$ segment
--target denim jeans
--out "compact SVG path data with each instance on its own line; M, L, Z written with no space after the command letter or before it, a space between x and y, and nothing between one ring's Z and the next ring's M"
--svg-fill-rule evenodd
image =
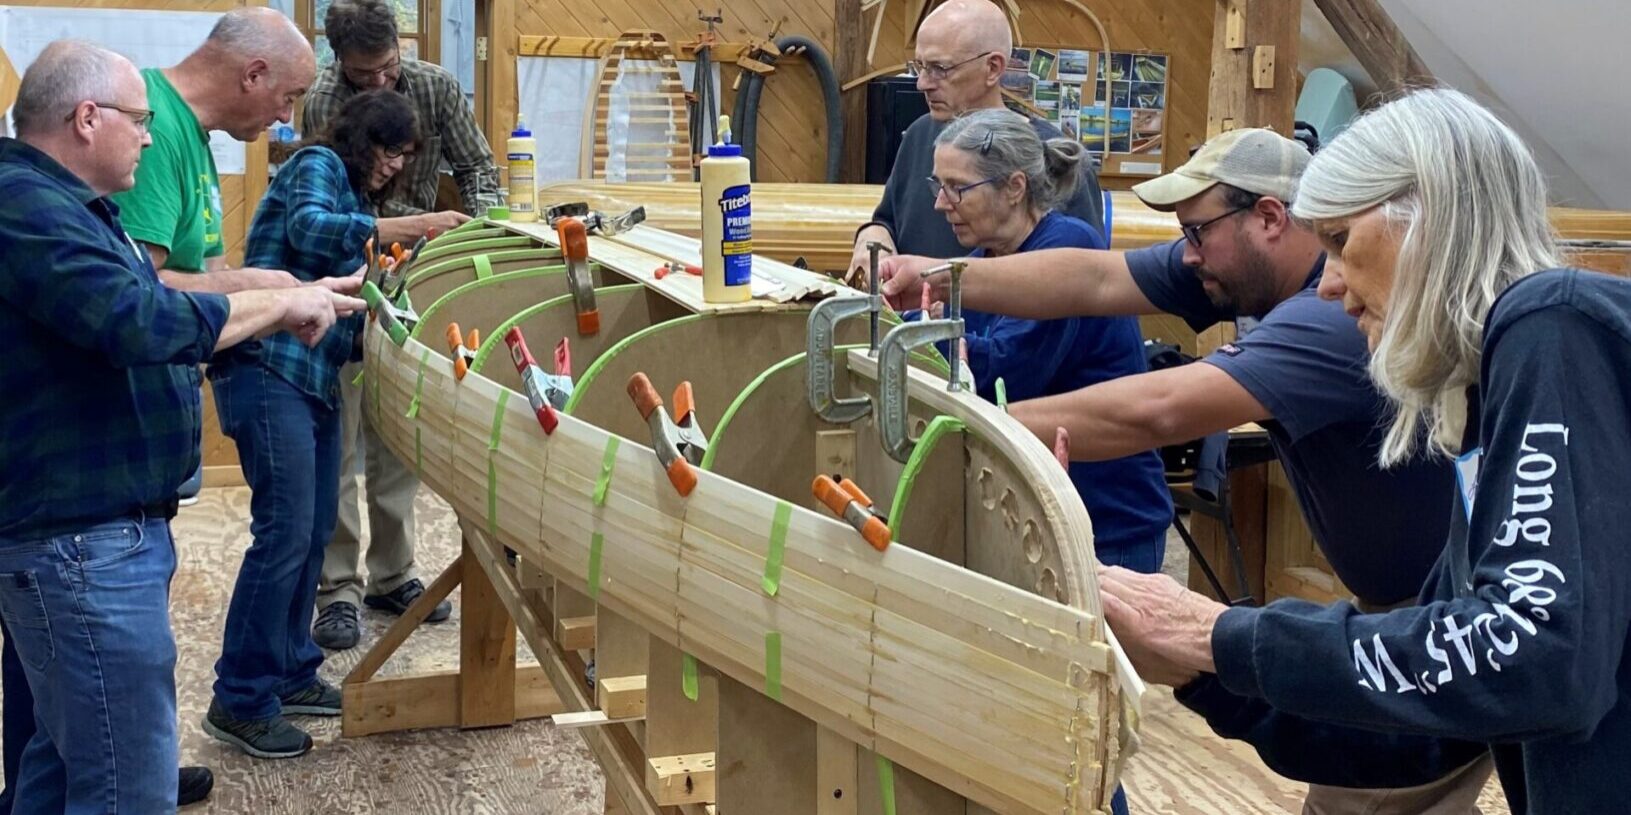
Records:
M174 672L177 654L168 616L169 587L176 560L167 520L134 518L91 525L75 533L34 540L0 539L0 612L33 696L33 714L38 728L23 749L17 770L14 807L15 814L169 812L176 807L175 767L178 757Z
M1133 540L1106 547L1095 546L1095 554L1100 563L1109 566L1118 566L1142 573L1159 573L1163 564L1167 540L1167 528L1163 527L1160 531L1147 536L1144 540Z
M312 685L324 655L311 638L312 617L324 550L336 523L340 446L340 412L327 408L258 364L212 365L210 376L223 433L234 440L251 496L251 546L246 552L229 605L221 656L216 665L215 698L233 719L265 719L281 713L280 698Z
M14 642L0 615L0 684L0 737L3 741L3 787L0 791L0 815L11 815L16 789L17 772L23 750L36 731L33 708L33 696L27 682L27 677L17 653Z

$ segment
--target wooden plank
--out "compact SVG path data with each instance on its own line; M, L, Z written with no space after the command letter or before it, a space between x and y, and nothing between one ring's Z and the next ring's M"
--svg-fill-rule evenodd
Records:
M1273 89L1275 85L1275 46L1269 45L1258 45L1253 52L1253 62L1252 85L1254 89L1261 90Z
M1434 75L1394 23L1386 10L1378 0L1314 0L1314 4L1326 18L1383 94L1391 94L1410 86L1434 84Z
M859 802L858 787L859 782L856 744L827 728L818 726L816 732L816 815L857 815Z
M376 643L343 680L345 684L365 682L374 676L387 660L400 646L424 621L432 610L458 586L464 577L464 557L461 553L430 585L409 609L397 618Z
M411 675L378 678L365 682L342 685L342 733L347 738L414 729L458 727L463 724L459 707L461 678L457 669ZM563 706L542 669L537 664L517 668L514 688L516 720L546 717L559 713Z
M658 804L664 806L676 806L686 804L698 804L712 802L715 797L715 780L714 753L703 753L674 756L655 756L648 759L647 776L647 788L652 791Z
M816 453L815 472L835 476L842 476L852 479L856 477L856 431L847 429L840 430L821 430L816 432Z
M512 724L516 718L515 682L516 660L516 628L482 567L473 557L461 555L464 571L461 594L459 724L465 728Z
M565 650L573 651L593 649L595 645L596 618L592 616L560 618L557 622L555 638Z
M609 719L636 719L645 717L646 705L646 675L597 678L598 685L597 704Z
M831 55L837 79L841 84L868 71L863 33L861 0L833 0L833 11L835 38ZM864 180L865 164L866 100L863 93L849 93L840 96L843 128L845 135L843 158L838 182L858 183ZM882 10L875 12L881 21L883 15Z

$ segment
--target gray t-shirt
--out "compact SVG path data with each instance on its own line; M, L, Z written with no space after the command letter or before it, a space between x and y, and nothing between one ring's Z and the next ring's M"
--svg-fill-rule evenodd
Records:
M1441 458L1421 459L1383 471L1376 463L1390 410L1367 374L1368 349L1364 336L1338 302L1322 301L1316 291L1325 264L1323 255L1313 267L1303 289L1268 312L1253 330L1203 360L1225 372L1262 404L1274 418L1262 422L1295 491L1314 538L1344 584L1362 601L1387 606L1416 596L1446 542L1454 480L1452 463ZM1154 306L1182 318L1198 331L1238 315L1212 305L1195 273L1183 264L1183 240L1126 253L1134 280Z
M944 214L935 211L935 192L927 180L933 173L934 142L946 125L925 114L908 126L886 185L883 197L874 213L873 222L888 227L900 253L940 258L963 257L971 250L958 242ZM1066 214L1081 219L1103 235L1103 201L1096 173L1089 158L1084 156L1077 186L1072 196L1060 209ZM1057 128L1045 120L1031 119L1034 129L1044 141L1062 135Z

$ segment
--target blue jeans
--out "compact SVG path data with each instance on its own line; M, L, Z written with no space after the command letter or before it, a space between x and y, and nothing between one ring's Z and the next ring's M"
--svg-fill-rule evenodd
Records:
M133 518L89 526L78 532L34 540L0 539L0 612L28 685L34 690L33 713L37 730L23 748L15 780L15 814L165 812L176 808L175 768L178 757L174 672L177 654L168 616L169 584L177 562L167 520Z
M1167 526L1156 532L1146 536L1141 540L1137 539L1102 547L1095 543L1095 554L1100 563L1109 566L1118 566L1142 573L1158 573L1163 563L1167 540Z
M329 409L258 364L212 365L210 376L222 429L235 443L251 496L251 545L245 555L228 608L221 656L216 665L215 698L234 719L265 719L281 713L280 698L312 685L324 655L311 638L312 619L324 550L336 524L340 447L340 411Z
M27 682L27 677L17 653L14 642L0 615L0 684L0 699L4 699L0 712L0 737L3 741L3 764L4 788L0 790L0 815L11 815L16 789L17 773L23 749L36 731L33 708L33 696Z

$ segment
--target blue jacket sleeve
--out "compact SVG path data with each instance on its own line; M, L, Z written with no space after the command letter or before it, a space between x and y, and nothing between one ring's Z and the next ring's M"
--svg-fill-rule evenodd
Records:
M34 206L0 207L0 278L0 298L66 343L102 354L115 367L163 364L195 364L208 360L230 310L224 296L179 292L159 283L156 277L144 281L138 269L134 246L113 250L104 231L108 228L77 203L37 200L53 212L49 227L42 229ZM25 200L36 200L23 190Z
M375 218L364 213L342 210L338 204L347 182L343 165L334 157L313 152L286 170L296 173L287 204L286 240L297 252L341 260L358 254L374 228ZM342 269L342 264L329 264L328 268L339 274Z
M1550 306L1514 319L1486 340L1477 456L1469 460L1471 505L1444 555L1447 575L1429 603L1384 614L1362 615L1345 602L1324 608L1298 601L1280 601L1262 609L1229 609L1219 620L1212 637L1219 679L1230 692L1266 702L1281 712L1370 729L1493 742L1588 738L1619 697L1615 678L1631 628L1631 549L1623 544L1631 510L1621 491L1631 480L1631 354L1620 335L1569 306Z

